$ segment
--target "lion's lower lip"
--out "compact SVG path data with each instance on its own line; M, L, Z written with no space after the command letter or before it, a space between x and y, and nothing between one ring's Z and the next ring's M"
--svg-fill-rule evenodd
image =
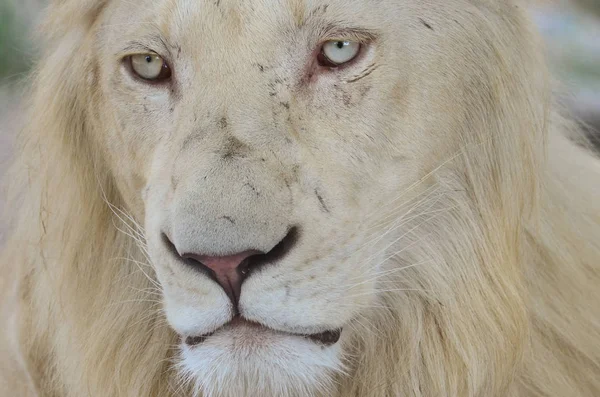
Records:
M233 320L224 326L230 328L242 326L248 326L265 330L281 334L302 337L325 346L331 346L338 342L341 336L342 329L330 330L321 333L311 334L302 334L290 332L277 331L260 324L245 320L239 317L235 317ZM217 331L219 330L207 334L198 336L189 336L185 338L185 344L191 347L197 346L205 341Z

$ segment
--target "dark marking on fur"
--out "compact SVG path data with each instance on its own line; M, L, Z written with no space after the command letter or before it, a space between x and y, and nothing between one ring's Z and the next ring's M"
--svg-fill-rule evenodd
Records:
M228 221L233 225L237 224L236 223L235 220L228 216L223 216L220 218Z
M344 92L342 96L343 102L345 106L349 106L351 104L352 98L350 94L346 92Z
M182 144L181 150L182 152L187 149L187 147L191 145L194 141L199 140L202 136L198 131L187 136L184 140Z
M245 158L248 149L247 145L242 142L238 139L234 137L230 137L224 145L221 155L222 159L226 160L234 157Z
M378 68L378 65L372 64L361 74L353 77L345 81L349 82L347 83L352 83L357 81L363 78L368 76L374 71Z
M299 180L299 176L300 166L296 164L292 168L292 173L294 177L295 180Z
M288 110L290 109L290 105L289 102L280 102L280 105L284 107L287 111Z
M364 86L359 90L361 98L363 98L370 92L371 88L370 86Z
M260 72L264 72L265 71L265 67L262 64L258 63L256 65L258 68Z
M314 192L320 204L323 211L327 213L330 213L330 211L323 198L320 194L316 188L314 191Z
M462 28L466 30L464 27L464 25L460 22L458 20L454 19L453 21L457 24Z
M315 8L309 13L308 17L304 20L303 21L301 25L303 25L309 20L317 15L318 13L325 14L329 6L328 4L324 4L326 5L321 5Z
M178 183L177 179L173 174L171 177L171 187L173 191L175 191L177 187Z
M259 191L251 184L249 183L245 183L244 186L246 186L250 188L256 195L258 198L261 195Z
M228 122L226 117L222 117L218 122L217 124L220 129L226 129L228 126Z
M269 88L269 95L272 96L272 97L277 95L277 84L274 82L269 82L268 86Z
M432 26L424 20L420 18L419 17L420 22L429 29L433 31L434 30Z

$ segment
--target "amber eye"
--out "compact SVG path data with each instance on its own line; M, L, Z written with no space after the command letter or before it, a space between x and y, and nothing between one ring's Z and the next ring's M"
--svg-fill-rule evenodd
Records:
M140 78L148 81L157 82L169 79L171 76L171 69L163 58L156 54L137 54L129 57L132 71Z
M349 62L356 58L360 51L361 47L360 43L357 42L347 41L332 40L325 42L318 57L319 64L322 66L331 67L336 67Z

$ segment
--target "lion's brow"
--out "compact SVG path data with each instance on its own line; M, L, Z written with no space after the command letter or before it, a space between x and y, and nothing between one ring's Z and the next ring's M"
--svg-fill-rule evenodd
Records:
M128 42L124 46L120 48L119 53L126 54L143 51L144 52L158 52L162 53L163 51L170 52L171 46L168 45L160 34L150 34Z
M379 36L378 32L372 29L364 27L352 26L354 24L350 21L342 21L338 20L333 22L321 15L315 15L314 13L310 13L304 21L302 25L309 25L315 27L315 34L324 40L331 39L338 39L351 40L361 42L365 42L374 41Z

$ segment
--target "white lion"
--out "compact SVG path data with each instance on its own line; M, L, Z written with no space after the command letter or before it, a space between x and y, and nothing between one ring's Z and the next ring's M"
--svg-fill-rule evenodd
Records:
M0 393L4 396L76 397L89 396L290 396L553 397L600 396L600 162L574 137L575 128L558 114L537 39L521 5L517 0L280 0L142 0L57 0L52 4L43 31L45 52L35 76L28 124L20 137L19 153L11 174L10 235L0 258L2 318Z

